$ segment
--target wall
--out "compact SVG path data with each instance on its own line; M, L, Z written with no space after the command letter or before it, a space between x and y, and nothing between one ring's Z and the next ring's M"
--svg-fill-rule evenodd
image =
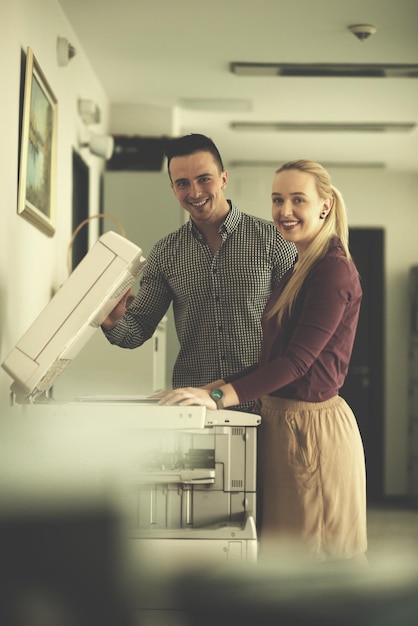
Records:
M77 112L77 98L92 98L102 110L102 123L91 128L98 133L105 131L108 123L109 109L107 98L61 8L55 0L0 0L0 29L2 52L0 56L0 74L2 78L1 113L2 149L0 153L1 184L0 189L0 311L1 328L0 339L0 362L50 299L51 295L67 278L66 253L71 234L72 177L72 148L78 149L79 139L86 131ZM53 237L48 237L17 213L19 117L19 108L21 51L30 46L58 102L56 193L56 231ZM82 155L90 167L91 192L90 201L90 213L97 213L99 205L99 179L104 162L83 149ZM57 63L56 44L58 36L67 38L78 51L67 67L59 67ZM8 392L11 380L1 368L0 373L0 417L8 412Z
M125 227L128 238L141 247L143 253L147 258L154 243L167 234L179 228L183 222L185 211L179 204L170 187L167 171L159 172L122 172L110 171L105 173L104 190L104 203L105 211L117 217ZM175 328L172 304L167 311L166 334L166 365L165 378L167 385L171 385L173 367L179 351L179 344ZM141 353L136 357L142 361L143 357ZM137 290L135 285L133 292Z
M162 171L127 172L109 171L105 173L104 198L105 211L118 217L126 228L127 236L141 247L145 256L148 255L154 243L167 234L179 228L184 221L188 219L188 214L179 204L170 187L167 169L164 162ZM178 110L161 106L157 107L144 104L111 103L110 112L110 132L115 135L136 135L146 137L172 136L179 134L178 121ZM179 349L179 345L175 328L172 306L170 306L166 318L166 368L165 377L167 384L171 384L172 372ZM123 189L123 202L119 201Z
M406 493L407 464L408 338L409 325L408 272L410 267L418 263L418 251L416 240L418 229L418 213L417 209L418 175L414 172L387 171L383 169L329 169L334 184L343 193L347 207L350 227L382 227L385 231L385 289L386 293L385 364L385 495L398 495ZM240 167L229 170L228 196L232 197L241 209L269 219L271 215L270 193L274 169L261 167L251 168Z

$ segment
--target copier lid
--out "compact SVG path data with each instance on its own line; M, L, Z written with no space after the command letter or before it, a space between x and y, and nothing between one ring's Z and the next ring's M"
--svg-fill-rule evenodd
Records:
M19 340L3 362L2 367L13 379L11 390L18 402L31 402L49 389L68 364L73 360L95 332L126 291L130 288L146 263L140 248L117 233L110 231L102 235L77 266L73 272Z

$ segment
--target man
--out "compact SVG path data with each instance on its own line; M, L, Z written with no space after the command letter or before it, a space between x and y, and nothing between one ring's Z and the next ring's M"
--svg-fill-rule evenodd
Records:
M110 342L126 348L138 347L151 337L172 301L175 322L180 348L173 371L172 387L202 386L210 381L221 379L258 361L261 342L261 315L272 289L286 270L293 264L296 253L294 246L283 239L272 222L242 213L223 195L229 179L218 150L210 138L199 134L191 134L183 137L169 140L166 149L169 176L174 194L181 205L191 216L188 222L156 243L149 255L138 293L132 303L128 293L104 322L102 328Z

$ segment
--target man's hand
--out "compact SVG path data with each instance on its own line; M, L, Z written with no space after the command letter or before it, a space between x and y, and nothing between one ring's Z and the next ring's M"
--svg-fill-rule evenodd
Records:
M109 331L113 329L117 325L118 321L122 318L125 313L126 309L133 301L135 297L131 292L131 287L124 295L120 301L105 319L101 325L104 330Z

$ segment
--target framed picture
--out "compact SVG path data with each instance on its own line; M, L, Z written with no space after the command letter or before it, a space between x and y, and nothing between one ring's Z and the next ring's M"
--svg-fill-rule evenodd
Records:
M55 231L55 208L57 117L57 101L41 70L32 50L28 47L26 58L20 155L18 205L18 213L51 237Z

